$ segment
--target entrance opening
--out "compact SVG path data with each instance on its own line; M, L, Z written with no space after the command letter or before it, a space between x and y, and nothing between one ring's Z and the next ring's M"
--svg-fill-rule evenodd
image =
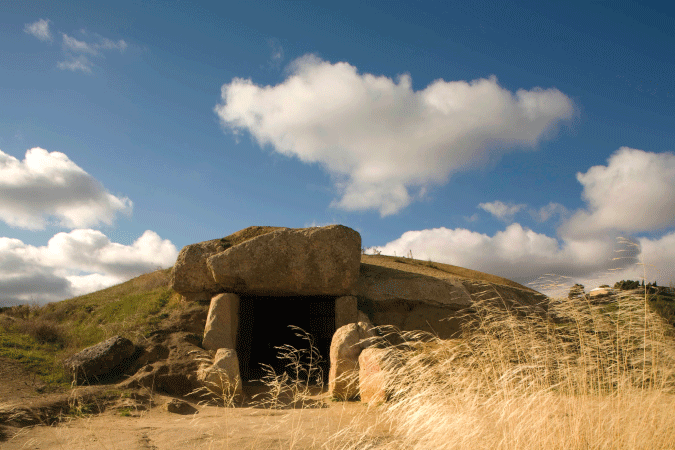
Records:
M299 327L312 337L315 348L321 356L321 362L313 365L322 369L324 386L328 384L330 342L335 331L335 297L273 297L241 296L239 312L239 323L236 349L239 359L240 374L244 385L257 385L262 384L259 380L266 375L262 363L271 366L277 375L287 371L289 376L294 377L294 371L285 366L291 361L278 358L280 346L289 345L298 350L304 349L309 351L309 341L297 336L298 331L288 325ZM304 352L300 363L310 364L308 352Z

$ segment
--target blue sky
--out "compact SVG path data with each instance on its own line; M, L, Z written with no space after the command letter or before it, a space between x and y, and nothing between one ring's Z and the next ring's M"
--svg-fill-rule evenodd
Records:
M579 281L589 286L642 275L641 261L648 263L647 279L666 284L675 281L675 12L656 3L604 2L308 2L41 2L23 1L0 5L0 303L48 302L96 290L159 267L171 267L180 248L191 243L218 238L253 224L298 227L341 223L360 231L364 248L459 265L530 283L547 274L557 274L567 285ZM635 245L619 243L622 236Z

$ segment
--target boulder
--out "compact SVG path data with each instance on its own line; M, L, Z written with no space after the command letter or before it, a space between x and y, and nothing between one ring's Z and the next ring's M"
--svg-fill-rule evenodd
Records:
M217 350L221 348L236 348L236 336L239 318L239 313L240 297L235 294L228 293L217 295L212 298L207 318L202 345L204 349L211 350Z
M243 394L243 388L239 368L237 354L235 350L226 348L221 348L216 353L213 364L205 364L201 366L197 374L198 381L199 379L207 389L225 401L239 397Z
M386 379L384 369L384 359L387 353L387 349L371 348L366 348L361 353L358 360L359 364L359 392L361 401L370 405L376 405L382 403L386 400L386 388L385 383Z
M208 257L206 263L220 291L251 295L279 296L288 295L298 295L302 296L319 295L341 296L353 294L359 274L361 250L361 241L359 233L343 225L332 225L324 227L278 230L252 239Z
M92 383L104 379L111 379L118 378L130 367L134 360L136 355L136 349L133 343L129 340L120 336L115 336L93 346L89 347L74 355L68 358L64 362L64 366L70 373L75 381L79 383L84 382Z
M444 308L425 305L421 305L414 308L408 315L404 323L403 331L425 331L435 335L442 339L456 338L460 336L462 320L454 315L455 311Z
M197 243L186 246L181 250L171 272L169 287L181 294L188 300L195 301L208 301L214 294L221 292L206 264L206 259L210 256L253 238L273 231L287 228L261 226L252 226L239 231L226 237Z
M444 279L440 279L426 275L410 272L364 263L361 267L357 287L358 296L370 299L375 302L390 302L394 301L423 302L432 305L440 305L449 306L457 309L466 307L472 304L471 296L460 282Z
M358 378L359 366L358 359L362 350L370 345L371 341L376 338L368 323L360 322L343 326L336 331L331 341L330 352L329 392L332 397L342 400L355 399L358 395Z

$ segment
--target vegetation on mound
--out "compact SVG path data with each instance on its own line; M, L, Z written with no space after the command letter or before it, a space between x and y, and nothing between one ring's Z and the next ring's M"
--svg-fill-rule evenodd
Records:
M0 355L20 361L31 372L36 374L50 387L69 384L70 380L60 364L63 359L87 347L118 334L137 342L159 328L180 305L180 295L167 287L171 269L163 269L137 277L124 283L93 293L41 306L17 306L0 310Z

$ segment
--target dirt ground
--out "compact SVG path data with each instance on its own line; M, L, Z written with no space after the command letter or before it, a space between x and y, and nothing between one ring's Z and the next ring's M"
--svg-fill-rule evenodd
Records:
M167 412L166 405L172 398L156 394L149 408L130 399L123 400L100 414L81 417L71 417L50 426L40 425L7 429L5 440L0 442L2 450L36 449L105 449L143 450L210 449L299 449L380 448L391 441L389 426L381 418L380 409L356 402L326 402L323 407L307 409L267 409L251 407L229 408L192 404L196 412L184 415Z

